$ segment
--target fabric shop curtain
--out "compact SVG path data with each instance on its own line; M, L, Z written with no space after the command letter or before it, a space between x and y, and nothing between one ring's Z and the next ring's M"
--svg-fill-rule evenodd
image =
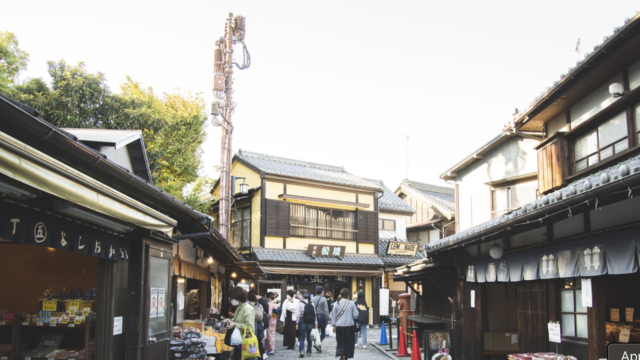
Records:
M208 268L205 268L188 262L180 261L180 276L187 278L195 279L201 281L209 281L209 272Z
M607 274L627 274L637 272L640 255L640 231L636 228L583 238L557 245L505 255L500 259L494 259L487 257L469 261L467 265L466 281L471 282L512 282L586 276L597 276Z

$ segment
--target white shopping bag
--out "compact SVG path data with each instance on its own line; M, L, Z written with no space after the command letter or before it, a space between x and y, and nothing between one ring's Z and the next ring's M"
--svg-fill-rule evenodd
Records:
M335 337L335 335L333 331L333 326L329 324L328 326L327 324L325 331L325 335L331 337Z
M318 327L314 328L313 333L315 333L315 335L314 344L316 348L321 348L321 346L322 346L320 333Z
M240 332L237 327L235 327L232 334L230 342L231 344L231 346L235 346L242 345L242 340L243 342L242 336Z

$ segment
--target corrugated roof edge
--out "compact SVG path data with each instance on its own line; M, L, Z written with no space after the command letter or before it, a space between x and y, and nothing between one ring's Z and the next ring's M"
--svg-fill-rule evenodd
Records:
M316 163L293 159L281 157L258 153L250 152L240 149L237 154L241 156L259 158L267 160L275 161L292 164L303 166L318 168L326 170L342 172L346 172L343 166L336 166Z
M487 236L494 235L498 228L504 228L515 225L520 221L538 221L537 217L543 215L547 217L549 212L556 209L563 211L584 202L586 197L596 197L605 194L605 190L610 189L618 183L622 189L629 188L632 181L640 182L640 156L635 156L606 169L600 171L584 178L578 179L553 193L540 197L529 204L502 216L427 245L428 250L439 251Z

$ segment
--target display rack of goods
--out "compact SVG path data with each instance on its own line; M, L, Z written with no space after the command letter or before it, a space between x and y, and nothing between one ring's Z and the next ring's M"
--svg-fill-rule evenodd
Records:
M205 360L209 358L206 350L207 344L203 339L203 334L196 328L182 328L176 327L173 331L173 336L170 342L170 359L184 359Z
M577 360L577 358L570 356L566 356L561 354L553 353L525 353L521 354L514 354L508 355L508 360Z

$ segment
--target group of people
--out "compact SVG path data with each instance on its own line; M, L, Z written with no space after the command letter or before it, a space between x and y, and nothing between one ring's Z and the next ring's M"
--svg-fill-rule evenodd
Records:
M296 293L292 290L287 290L287 298L282 304L282 311L280 320L284 323L284 346L291 351L297 344L301 358L305 356L305 341L307 342L306 355L311 355L311 347L315 347L316 352L322 352L322 348L314 346L311 339L312 329L317 328L322 342L326 336L327 325L331 325L331 330L335 334L337 345L335 356L342 360L353 358L358 339L358 331L362 336L362 347L366 348L367 341L366 334L366 328L369 323L369 308L366 302L364 293L356 291L353 296L353 302L349 298L349 289L343 288L335 302L330 291L325 294L323 286L317 286L315 296L311 299L307 289L299 289Z
M275 353L275 336L278 318L283 324L284 346L291 351L298 347L301 358L305 356L305 340L306 342L306 356L311 355L313 346L317 352L322 352L322 347L314 345L311 338L312 331L317 328L322 342L326 336L327 327L335 334L337 343L336 356L343 360L353 358L358 339L358 333L362 334L362 348L366 348L367 340L367 326L369 322L369 309L363 292L356 291L353 295L353 302L349 297L349 289L343 288L340 292L338 299L334 300L330 292L325 293L323 286L318 286L315 290L316 294L312 298L307 289L287 290L287 298L278 306L275 293L269 292L262 298L254 289L248 293L241 287L234 287L229 290L230 305L236 310L228 313L231 319L225 320L225 325L231 332L236 327L243 332L246 326L258 339L260 355L264 359ZM239 345L234 352L234 360L241 360L241 351Z

